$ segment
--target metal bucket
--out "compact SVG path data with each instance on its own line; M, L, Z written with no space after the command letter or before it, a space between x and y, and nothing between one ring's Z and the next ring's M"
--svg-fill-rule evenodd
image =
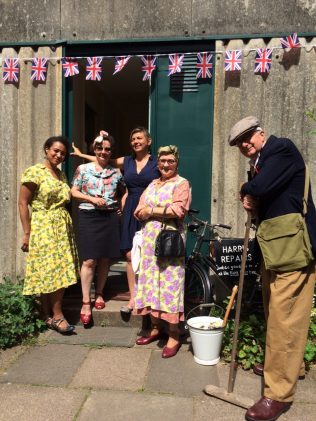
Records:
M222 318L209 315L206 315L189 318L190 313L189 311L188 318L186 323L190 333L194 357L195 362L202 365L214 365L218 363L220 359L220 354L224 330L221 327L217 328L210 328L211 323L215 323L221 325L223 320ZM210 314L215 307L219 307L222 312L222 308L213 304L202 304L204 305L198 306L205 315L205 309L208 307L210 308ZM196 311L197 307L192 310L192 312Z

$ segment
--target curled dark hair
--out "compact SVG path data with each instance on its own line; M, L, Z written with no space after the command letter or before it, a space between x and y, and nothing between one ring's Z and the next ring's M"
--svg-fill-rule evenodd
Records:
M43 146L44 153L46 154L46 150L51 148L52 147L54 143L58 142L64 145L64 146L66 150L66 154L65 159L69 156L69 150L70 148L68 138L64 136L52 136L46 140Z

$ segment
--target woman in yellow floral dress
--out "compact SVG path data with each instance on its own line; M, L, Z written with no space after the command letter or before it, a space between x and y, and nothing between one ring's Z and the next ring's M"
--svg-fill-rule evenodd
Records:
M67 184L65 175L58 167L65 159L68 154L68 143L66 138L59 136L48 138L44 144L45 159L44 163L29 167L22 176L19 198L20 217L24 233L21 247L24 252L28 252L23 295L41 294L41 298L43 310L47 317L46 324L60 333L68 334L73 332L74 326L68 324L63 315L62 308L62 301L65 288L76 283L79 272L79 265L70 216L65 206L70 200L70 189ZM30 215L29 206L33 211Z

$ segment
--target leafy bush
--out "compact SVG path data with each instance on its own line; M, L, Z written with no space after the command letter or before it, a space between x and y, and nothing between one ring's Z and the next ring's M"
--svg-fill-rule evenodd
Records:
M255 315L251 315L245 320L240 321L238 334L237 357L237 362L246 370L263 361L264 357L265 341L265 321ZM223 340L223 356L225 361L230 362L231 358L232 343L234 328L234 320L230 320L226 327Z
M265 332L266 328L264 319L254 315L250 315L247 319L240 321L238 337L238 341L236 357L237 362L246 370L259 363L263 363L264 359L265 339ZM314 307L312 311L307 343L306 345L304 358L307 370L312 364L316 364L316 310ZM234 327L234 321L230 320L228 323L224 334L222 356L226 362L231 362L231 357L232 343Z
M5 279L4 282L0 284L0 349L10 347L21 343L25 339L41 331L45 326L44 322L40 320L37 307L36 299L31 296L23 296L22 294L23 286L21 282L16 283L12 283L10 279Z
M316 364L316 308L312 309L311 317L311 321L309 329L308 337L306 346L305 350L304 359L306 363L307 369L312 364Z

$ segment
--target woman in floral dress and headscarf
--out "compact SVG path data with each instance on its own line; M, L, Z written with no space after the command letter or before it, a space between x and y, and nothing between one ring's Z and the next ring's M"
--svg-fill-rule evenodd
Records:
M167 227L177 229L184 235L183 220L189 208L191 200L191 195L189 182L178 174L179 153L176 146L171 145L159 148L158 153L158 168L161 174L160 178L152 181L142 195L138 206L135 211L135 217L144 222L142 230L143 238L139 273L136 285L135 308L136 314L141 315L150 314L152 327L148 335L138 338L136 342L139 345L145 345L161 338L161 332L159 325L160 319L169 322L169 339L162 353L162 358L169 358L175 355L181 346L179 338L179 321L184 321L184 308L183 304L184 296L185 257L173 258L157 258L154 253L156 240L161 228L163 213L167 223Z

